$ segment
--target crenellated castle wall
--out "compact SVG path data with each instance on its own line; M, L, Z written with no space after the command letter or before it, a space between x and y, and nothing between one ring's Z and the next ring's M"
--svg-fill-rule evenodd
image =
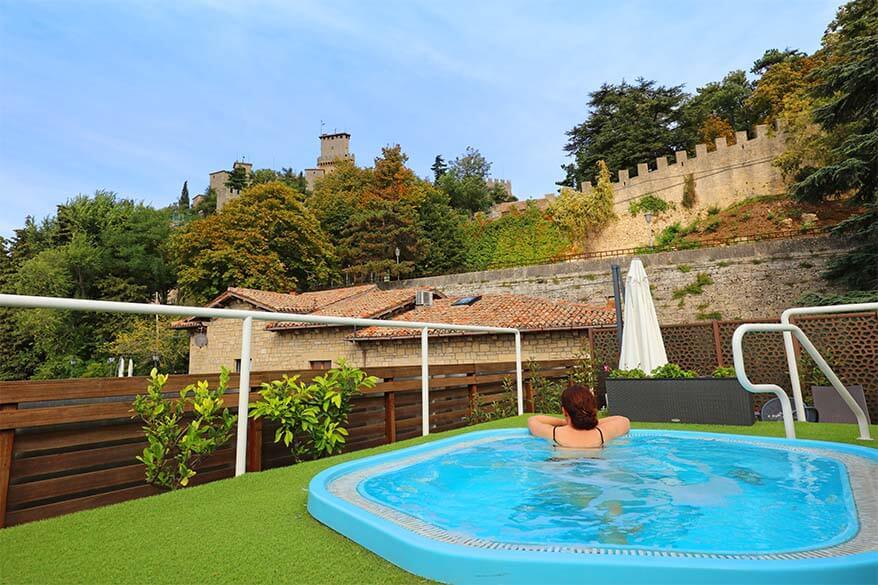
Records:
M728 144L724 137L716 139L714 151L708 151L708 144L696 144L695 157L689 157L686 151L676 151L673 164L668 164L667 156L655 159L654 170L646 162L638 164L636 176L631 177L628 170L619 171L617 181L612 184L617 215L626 214L629 203L649 193L673 203L680 203L683 197L684 181L689 173L695 178L696 206L701 207L716 206L723 207L751 196L782 194L786 189L780 170L771 163L784 149L784 137L781 131L771 131L767 125L757 125L755 129L755 137L749 139L746 131L736 132L734 144ZM582 190L586 192L594 188L591 184L585 183Z

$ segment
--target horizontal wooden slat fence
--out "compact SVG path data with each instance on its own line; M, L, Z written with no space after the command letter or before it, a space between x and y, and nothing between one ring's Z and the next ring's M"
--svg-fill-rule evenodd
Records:
M146 445L140 425L131 419L131 403L135 395L146 391L146 377L0 382L0 526L9 526L159 493L144 482L144 468L135 458ZM421 389L420 366L367 368L368 373L380 379L376 387L356 397L350 418L347 450L363 449L421 435ZM430 396L431 431L443 431L465 426L473 393L477 393L486 408L501 395L503 378L514 378L515 362L482 364L431 365ZM275 427L251 420L248 439L248 472L292 464L288 449L273 442ZM193 483L198 484L234 476L235 436L201 465ZM250 402L257 400L259 384L286 376L298 375L306 382L323 373L318 370L252 372ZM172 394L202 379L216 386L219 375L171 375L164 389ZM557 378L568 376L574 359L539 362L542 375ZM239 376L231 375L225 402L232 410L237 410Z
M133 395L146 390L147 378L122 378L0 382L0 525L12 525L158 493L144 482L142 466L133 458L146 446L140 426L129 417ZM368 368L368 373L381 379L379 385L356 398L350 420L347 450L357 450L421 435L420 365ZM878 420L878 315L871 313L801 317L796 321L824 355L845 384L862 384L872 420ZM465 426L472 394L477 393L486 408L502 395L502 379L514 376L515 362L474 364L431 365L430 390L431 431L442 431ZM741 321L707 321L661 327L669 360L707 376L718 366L732 365L731 336ZM748 336L743 344L749 377L756 383L775 383L790 391L781 334L765 333ZM251 421L248 440L248 471L255 471L287 465L293 461L285 447L273 444L274 427ZM194 479L196 484L234 476L234 439L205 462ZM616 364L619 350L614 327L589 329L589 347L599 363ZM316 370L252 372L251 389L285 375L300 375L306 382L322 372ZM541 375L551 378L567 377L576 361L572 359L537 362ZM173 393L203 378L216 385L218 374L170 376L165 390ZM237 392L226 395L226 404L234 410L237 406ZM527 384L526 410L531 411L533 402ZM230 376L230 388L239 386L238 375ZM258 400L258 393L251 392L251 401ZM757 407L765 399L757 394Z

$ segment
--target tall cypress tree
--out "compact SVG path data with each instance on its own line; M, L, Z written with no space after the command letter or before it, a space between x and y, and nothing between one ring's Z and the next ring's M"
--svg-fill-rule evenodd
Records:
M188 209L190 206L190 201L188 187L188 181L184 181L180 197L178 203L178 207L182 210Z

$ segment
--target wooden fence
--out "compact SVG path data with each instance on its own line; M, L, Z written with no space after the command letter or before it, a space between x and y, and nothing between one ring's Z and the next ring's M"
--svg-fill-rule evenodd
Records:
M143 466L134 459L146 445L140 425L130 419L131 400L146 389L146 377L0 382L0 525L13 525L153 494L159 491L145 483ZM377 386L356 398L350 420L347 450L361 449L421 435L420 365L368 368L368 372L381 380ZM797 321L846 384L862 384L872 420L878 420L878 313L806 316ZM471 397L476 392L487 405L502 394L502 379L514 376L514 363L431 365L430 396L431 430L442 431L465 426ZM731 338L740 321L704 322L661 327L669 360L708 376L718 366L732 365ZM749 334L743 345L749 377L756 383L774 383L790 390L781 334L773 333ZM248 443L248 470L255 471L291 464L287 448L273 444L274 428L250 421ZM235 438L205 461L192 483L199 484L234 475ZM600 363L617 364L619 350L614 327L589 329L587 344ZM548 378L565 378L576 361L572 359L537 362L541 374ZM321 372L310 370L251 373L252 388L286 374L299 374L306 382ZM219 375L170 376L165 390L175 391L204 378L215 386ZM239 400L236 391L226 395L226 404L234 410ZM527 383L526 410L533 410ZM229 384L235 388L240 380L233 374ZM756 395L757 407L765 398ZM808 398L808 384L802 387ZM251 392L251 402L259 396Z
M141 426L130 417L133 396L146 390L146 377L119 378L0 382L0 528L154 494L161 491L145 483L143 466L134 458L146 447ZM358 450L421 435L421 391L420 366L368 368L368 373L380 379L376 387L355 398L349 426L348 450ZM465 426L471 398L475 393L486 406L503 395L502 379L515 376L515 362L431 366L430 395L431 431L443 431ZM268 469L293 463L287 447L273 443L274 427L252 420L249 426L247 471ZM200 466L193 485L234 476L235 436ZM320 370L256 372L251 374L251 390L268 381L296 373L309 382ZM219 375L171 375L164 389L173 393L196 381L205 379L216 386ZM574 360L539 361L541 375L551 378L567 377ZM239 394L235 391L225 394L226 405L236 412ZM232 374L229 387L237 387L240 378ZM251 403L260 397L251 391Z

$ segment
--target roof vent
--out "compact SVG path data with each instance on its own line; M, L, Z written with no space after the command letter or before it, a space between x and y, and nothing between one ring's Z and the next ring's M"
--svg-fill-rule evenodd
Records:
M424 306L429 307L433 305L433 291L427 290L417 290L415 298L415 306Z
M479 301L483 297L480 295L476 296L471 296L463 297L453 302L451 306L469 306Z

